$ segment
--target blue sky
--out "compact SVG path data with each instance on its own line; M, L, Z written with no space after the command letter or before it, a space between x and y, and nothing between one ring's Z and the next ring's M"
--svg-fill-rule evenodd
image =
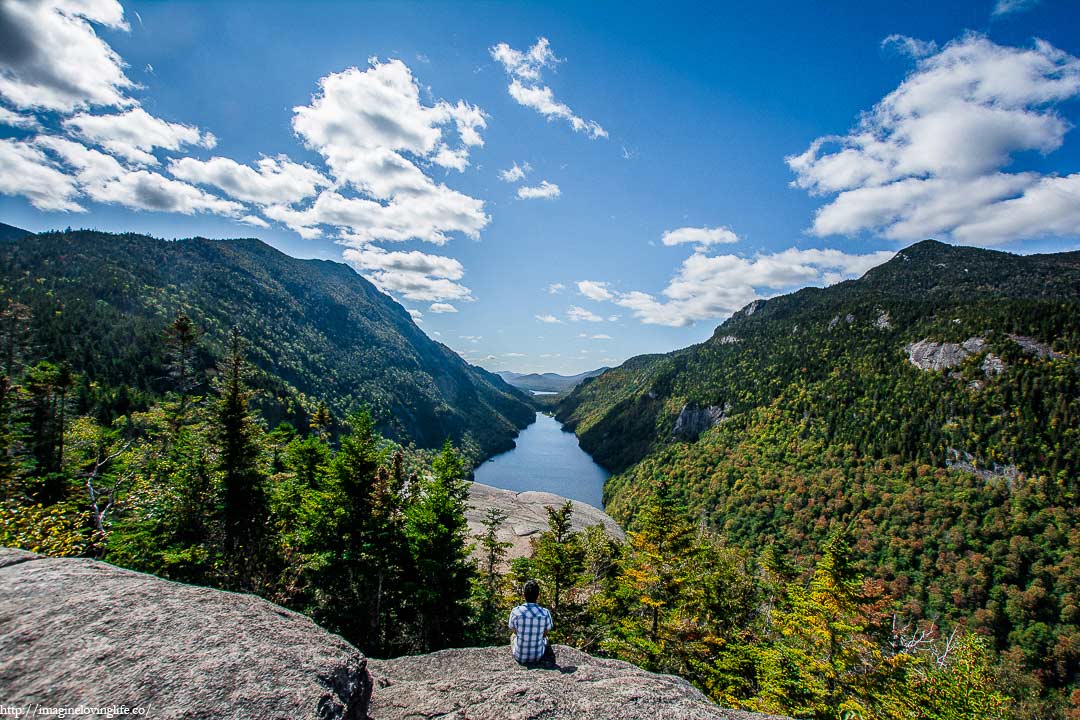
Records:
M1024 253L1080 248L1080 72L1080 6L1049 0L967 0L955 2L737 2L702 4L548 3L151 3L104 0L7 1L0 8L0 221L35 230L70 226L144 232L163 237L259 237L291 255L346 260L408 307L426 332L475 362L495 370L575 372L701 341L731 312L757 298L855 276L925 236Z

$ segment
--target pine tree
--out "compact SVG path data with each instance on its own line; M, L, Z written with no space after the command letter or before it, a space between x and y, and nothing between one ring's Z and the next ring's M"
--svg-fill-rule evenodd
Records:
M473 566L469 559L465 513L468 488L462 458L447 441L432 465L433 476L420 479L416 496L407 511L407 531L416 573L416 583L412 602L418 626L417 651L428 651L458 645L463 641L469 614L468 602Z
M250 408L251 393L246 384L249 369L245 356L245 343L237 327L230 331L228 351L220 367L219 397L216 416L219 453L218 470L221 474L222 492L223 547L228 582L234 587L251 590L256 582L256 573L263 571L268 552L266 545L268 512L264 474L260 466L259 427Z
M499 642L504 634L502 630L504 619L500 616L503 576L501 569L508 550L514 543L499 540L499 531L509 515L495 507L488 507L483 520L484 532L474 536L477 541L481 556L479 572L473 583L473 602L476 607L476 641L482 644L486 644Z
M566 603L568 591L580 583L585 561L585 551L580 533L572 531L573 502L567 500L560 508L546 507L549 529L534 540L532 557L538 576L550 599L550 605L557 631L562 632L567 629L563 627L579 609L574 602Z

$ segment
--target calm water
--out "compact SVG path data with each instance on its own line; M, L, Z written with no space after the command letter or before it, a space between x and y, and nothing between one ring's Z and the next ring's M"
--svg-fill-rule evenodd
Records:
M550 492L601 508L603 485L609 474L592 460L579 446L577 437L573 433L562 430L560 423L548 415L537 413L535 422L522 431L516 440L516 448L487 461L475 471L475 481L492 486L517 491L533 490Z

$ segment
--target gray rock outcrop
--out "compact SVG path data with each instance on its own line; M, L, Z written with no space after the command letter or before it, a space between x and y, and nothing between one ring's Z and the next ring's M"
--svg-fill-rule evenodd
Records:
M700 407L688 403L683 405L677 418L672 433L673 437L685 440L696 440L704 432L722 422L730 410L730 404L726 403L722 406L710 406Z
M548 529L548 516L545 507L560 507L568 499L555 494L535 491L516 492L473 482L470 487L470 492L466 517L472 535L482 534L485 530L482 524L487 508L495 507L508 515L499 533L500 540L512 543L507 556L508 560L529 555L531 551L531 540L533 536ZM594 525L602 525L609 536L621 540L625 537L623 531L613 519L601 510L585 503L573 501L572 530L579 531Z
M770 716L717 707L681 678L650 673L628 663L597 658L565 646L555 646L556 666L551 668L519 666L511 657L508 647L478 648L447 650L428 655L369 661L376 687L371 714L379 720L398 720L439 717L448 720L575 720L586 718L601 720L638 720L661 717L670 720L764 720Z
M937 371L949 369L960 365L967 356L980 353L986 345L984 338L972 337L961 343L936 342L928 340L923 340L909 344L904 348L911 363L922 370Z
M20 550L0 549L0 704L106 708L117 705L150 708L147 718L296 718L360 720L366 717L372 684L365 657L355 648L303 616L256 597L176 583L88 559L46 558Z

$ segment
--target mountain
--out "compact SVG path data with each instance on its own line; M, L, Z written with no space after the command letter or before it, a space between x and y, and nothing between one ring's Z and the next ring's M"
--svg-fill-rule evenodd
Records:
M415 325L405 309L343 263L292 258L255 239L213 240L202 238L166 241L141 235L78 231L19 236L13 232L0 247L0 289L4 295L30 307L30 341L37 356L68 363L84 379L77 391L79 410L110 416L146 405L170 387L162 339L163 330L182 309L203 333L196 363L210 376L223 353L226 334L235 324L248 342L248 357L258 369L259 407L272 423L285 418L303 426L319 402L325 402L338 420L362 405L369 406L382 432L393 439L433 448L449 439L464 446L474 461L512 447L515 434L535 417L527 398L495 375L466 363L446 346L433 341Z
M33 234L29 231L25 230L4 223L0 223L0 242L19 239L28 235Z
M523 390L543 392L566 392L573 389L584 380L597 376L609 369L605 367L569 376L552 373L530 373L526 374L504 371L496 373L508 383Z
M759 552L770 546L793 559L813 555L832 532L847 529L869 574L885 585L905 617L968 623L1053 688L1077 683L1080 664L1080 606L1074 589L1080 585L1080 515L1076 489L1080 468L1080 252L1023 256L925 241L912 246L859 279L751 303L720 325L708 341L673 353L637 357L580 385L561 402L556 416L579 435L581 446L615 473L605 488L606 510L631 529L642 501L662 478L695 515L738 545Z

